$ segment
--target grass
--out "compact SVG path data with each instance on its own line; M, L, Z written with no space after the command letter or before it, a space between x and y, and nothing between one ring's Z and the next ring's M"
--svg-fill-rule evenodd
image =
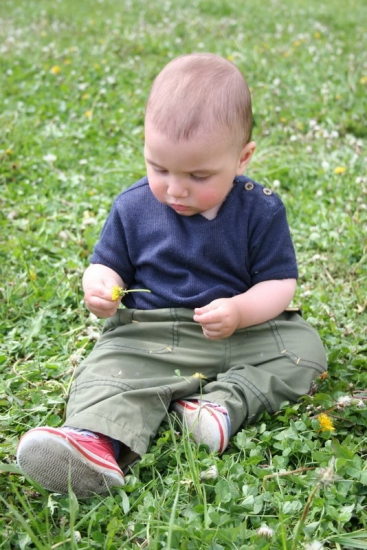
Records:
M0 549L140 549L274 550L367 548L367 390L366 329L367 187L366 153L367 71L367 7L364 1L248 0L143 1L83 0L3 0L0 5L1 197L0 405L1 409ZM274 417L264 415L257 424L240 431L223 457L209 455L204 447L196 448L187 437L178 435L176 424L163 424L149 452L128 477L126 487L107 496L77 501L74 495L62 496L48 493L19 474L13 460L18 439L27 429L41 425L60 426L74 370L93 345L103 324L91 318L83 305L80 279L114 196L144 174L142 129L145 99L154 76L170 58L189 51L212 51L232 59L245 73L252 90L255 115L254 137L259 148L248 174L278 192L285 202L299 261L300 279L296 303L302 304L304 315L320 332L326 347L330 366L328 378L317 380L312 393L296 404L285 404ZM325 411L336 429L321 431L318 415Z

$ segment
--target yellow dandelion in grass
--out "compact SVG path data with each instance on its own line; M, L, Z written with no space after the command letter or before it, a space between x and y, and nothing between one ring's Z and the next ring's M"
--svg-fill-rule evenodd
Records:
M317 416L320 426L320 431L324 432L325 431L335 431L335 428L332 421L331 417L324 413L322 413Z
M338 175L341 174L342 174L346 172L346 167L342 166L338 166L334 169L334 173Z
M34 270L30 269L32 270L29 270L29 277L31 281L36 281L37 279L37 275Z
M91 110L87 110L84 114L85 117L89 119L91 118L93 113L92 112Z
M111 290L111 300L116 302L119 298L123 298L127 293L134 292L146 292L150 293L151 291L147 289L134 289L128 290L123 288L118 285L114 285Z
M52 67L50 71L51 73L52 74L57 75L61 72L61 68L57 65L56 65Z
M360 83L364 85L367 84L367 76L363 76L362 78L361 76Z
M10 156L11 155L13 154L13 150L9 148L7 148L5 152L6 154Z

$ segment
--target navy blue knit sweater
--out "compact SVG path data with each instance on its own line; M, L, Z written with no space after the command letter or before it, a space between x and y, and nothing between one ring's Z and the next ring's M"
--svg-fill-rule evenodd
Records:
M124 303L128 308L149 309L176 307L195 308L205 306L215 299L235 296L244 292L259 282L276 279L297 278L298 274L294 250L291 239L284 206L278 196L243 175L235 178L233 187L214 220L209 220L201 215L183 216L158 201L150 191L147 178L143 178L118 196L113 205L91 259L91 263L105 264L120 275L129 288L148 288L152 293L130 293L124 299Z

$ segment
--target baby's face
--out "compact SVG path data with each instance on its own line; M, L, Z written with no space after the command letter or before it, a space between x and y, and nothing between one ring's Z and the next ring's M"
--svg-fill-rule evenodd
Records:
M191 216L197 214L202 214L209 219L213 219L232 187L235 176L243 173L245 166L243 162L243 152L239 153L221 134L214 136L204 136L191 140L180 141L175 143L153 128L151 124L147 123L145 131L145 147L144 151L148 178L151 191L159 201L169 206L179 214L185 216Z

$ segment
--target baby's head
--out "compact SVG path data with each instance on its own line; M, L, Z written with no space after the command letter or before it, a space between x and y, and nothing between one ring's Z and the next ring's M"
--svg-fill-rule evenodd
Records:
M156 198L183 216L201 214L211 220L215 217L233 186L235 177L244 173L255 149L255 143L250 141L252 124L251 99L247 85L240 71L230 62L214 54L192 54L179 57L169 63L156 78L147 103L145 123L145 145L144 152L150 189Z
M241 72L229 61L217 55L208 53L195 53L178 57L169 63L159 74L154 81L148 100L146 110L146 122L157 131L164 135L173 142L180 142L220 133L240 151L251 140L252 122L251 96L246 82Z

